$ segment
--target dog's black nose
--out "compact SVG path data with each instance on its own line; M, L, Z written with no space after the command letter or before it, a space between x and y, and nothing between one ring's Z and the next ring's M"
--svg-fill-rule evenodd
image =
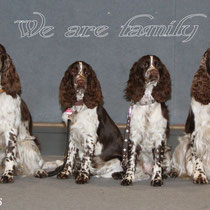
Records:
M86 87L85 86L85 80L81 79L80 79L76 81L77 86L80 88Z
M150 81L157 80L158 80L159 76L159 74L157 70L155 68L153 71L152 69L149 73L149 79Z

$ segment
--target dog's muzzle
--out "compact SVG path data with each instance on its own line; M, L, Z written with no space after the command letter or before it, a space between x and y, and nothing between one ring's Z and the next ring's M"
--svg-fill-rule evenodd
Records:
M86 79L83 77L78 77L77 79L76 77L75 83L77 88L81 89L85 89L86 87Z
M158 81L160 77L159 72L157 69L153 68L152 69L148 69L146 73L146 79L148 82L157 81Z

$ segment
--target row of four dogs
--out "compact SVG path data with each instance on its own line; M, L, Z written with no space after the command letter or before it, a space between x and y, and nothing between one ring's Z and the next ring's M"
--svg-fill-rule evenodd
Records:
M94 71L90 65L82 61L78 61L70 65L61 81L59 95L60 103L64 111L62 117L68 129L67 147L64 160L57 160L48 162L44 161L40 153L38 141L32 134L32 125L31 116L27 106L20 95L21 89L20 81L14 65L4 46L0 44L0 71L1 79L0 100L1 104L0 111L0 155L1 161L4 165L0 182L7 183L13 182L15 174L33 175L39 178L49 177L56 175L60 179L66 179L73 175L77 184L87 184L91 176L121 179L121 185L130 185L135 181L151 178L151 186L162 186L164 178L187 175L192 178L194 183L204 184L208 182L210 174L209 162L210 154L209 142L210 138L210 109L209 105L210 99L210 48L204 53L198 70L194 77L191 91L192 99L191 106L185 127L186 134L182 137L172 157L170 149L167 145L167 139L169 130L168 121L168 110L165 104L171 93L171 84L170 75L166 67L157 56L149 55L144 56L134 63L130 71L125 92L126 99L131 102L125 131L125 137L123 138L118 128L103 107L103 97L100 84Z

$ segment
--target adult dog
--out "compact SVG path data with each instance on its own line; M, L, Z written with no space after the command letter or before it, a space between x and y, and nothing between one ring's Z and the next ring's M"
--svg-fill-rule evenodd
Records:
M168 124L168 110L164 102L169 98L171 91L171 82L169 73L165 66L157 56L149 55L144 56L134 63L130 71L129 79L125 91L125 96L127 100L131 102L130 129L130 134L129 139L125 139L125 142L129 141L128 147L123 150L127 151L127 162L125 175L122 176L118 173L112 174L114 179L122 178L121 185L131 185L133 181L147 179L151 176L151 186L161 186L163 183L163 176L170 172L170 148L166 146L168 133L169 129ZM127 128L126 132L128 132Z
M122 150L123 138L118 128L109 116L103 106L103 98L100 84L92 67L88 64L82 61L77 61L70 65L65 73L60 85L60 100L61 106L65 109L70 108L72 113L69 118L70 120L70 134L66 157L63 166L58 168L57 170L48 174L50 176L57 174L58 179L65 179L69 177L69 175L75 175L76 183L81 184L88 183L91 174L100 177L110 177L113 172L121 171ZM66 112L64 112L62 116L67 125L68 116Z
M210 160L210 47L204 54L201 61L199 68L194 77L191 90L191 105L188 117L185 126L185 130L186 134L178 140L181 142L177 146L173 155L173 169L176 174L181 177L185 176L189 176L193 179L193 183L200 184L206 184L210 178L210 166L209 168Z
M47 176L45 169L56 167L61 163L60 161L50 162L44 162L41 156L37 139L32 135L32 121L30 113L27 106L20 96L21 90L21 86L19 78L14 65L10 57L6 52L5 48L0 44L0 109L0 161L3 166L3 173L0 179L0 183L9 183L14 182L14 174L42 176Z

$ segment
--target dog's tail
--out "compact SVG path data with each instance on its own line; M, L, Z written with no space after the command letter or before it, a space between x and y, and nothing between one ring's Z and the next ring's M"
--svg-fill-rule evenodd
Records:
M64 165L59 166L53 171L51 171L47 172L47 177L51 177L56 175L64 169L65 163L62 164Z
M51 177L56 175L63 170L66 164L67 160L67 156L68 148L67 151L65 155L65 157L63 161L59 161L64 163L62 165L58 164L60 165L56 168L55 169L55 170L47 172L47 177Z
M64 164L64 160L54 160L56 161L52 161L44 162L43 167L41 167L45 170L50 172L46 172L48 173L47 174L49 173L50 176L53 176L60 172L60 169L61 171ZM54 171L49 171L49 169L52 169L50 170L54 169ZM54 172L55 172L55 174L51 173Z

